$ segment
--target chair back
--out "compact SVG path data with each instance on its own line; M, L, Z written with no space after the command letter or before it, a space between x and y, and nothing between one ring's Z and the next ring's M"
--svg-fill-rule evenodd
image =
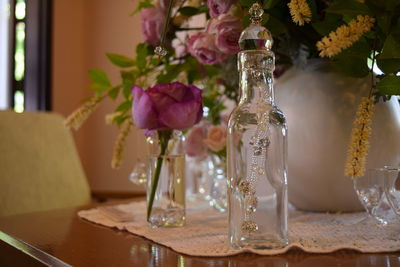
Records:
M90 191L74 142L71 132L65 127L61 116L53 113L30 112L18 113L11 111L0 111L0 216L13 215L23 213L65 208L90 203Z

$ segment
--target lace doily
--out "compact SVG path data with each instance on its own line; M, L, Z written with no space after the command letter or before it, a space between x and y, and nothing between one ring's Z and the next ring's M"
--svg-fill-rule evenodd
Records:
M104 215L99 209L94 209L79 211L78 216L91 222L109 227L114 227L146 238L162 245L169 247L177 252L193 256L227 256L234 255L244 252L250 252L262 255L271 255L282 254L294 247L299 248L306 252L317 253L329 253L341 249L351 249L368 253L400 251L400 224L393 224L383 227L377 226L374 222L354 223L361 220L366 214L364 213L333 214L304 212L291 210L289 214L289 235L290 245L283 249L269 250L261 250L245 249L237 250L229 248L227 237L227 214L217 212L209 208L205 209L193 206L187 207L187 226L175 228L149 228L145 220L146 203L143 201L113 206L120 211L134 214L134 220L129 222L117 222Z

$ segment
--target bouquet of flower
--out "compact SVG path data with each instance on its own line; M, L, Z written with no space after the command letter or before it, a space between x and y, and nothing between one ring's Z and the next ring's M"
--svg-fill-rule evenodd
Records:
M131 114L132 102L134 106L133 116L138 127L147 128L173 127L186 128L199 119L192 112L190 122L183 127L178 120L171 125L166 124L165 117L174 118L173 107L164 113L164 102L151 94L163 91L161 84L169 84L174 81L196 86L202 90L202 103L209 111L205 119L215 125L221 124L221 112L226 109L224 104L226 100L238 101L238 80L236 68L236 54L239 50L238 39L243 28L249 24L248 8L255 2L259 2L264 10L263 25L271 31L275 41L273 49L277 57L277 75L292 65L303 66L311 58L324 58L336 70L355 77L364 77L373 73L373 68L377 66L381 72L377 76L371 75L372 85L370 94L360 107L360 115L364 119L357 119L350 150L346 174L353 177L361 176L368 146L369 128L373 102L388 96L400 94L400 77L395 75L400 69L400 2L396 0L375 1L369 0L293 0L287 1L276 0L140 0L133 14L142 16L141 24L144 42L137 45L135 57L110 53L106 55L116 67L120 68L121 80L118 84L112 85L104 71L93 69L89 73L92 84L88 87L95 92L93 97L67 119L67 125L77 128L106 96L121 103L108 118L122 129L116 143L112 164L114 168L119 166L124 141L132 126ZM148 115L156 112L159 120L153 120L153 115L146 117L142 114L145 109ZM138 88L151 88L146 91Z

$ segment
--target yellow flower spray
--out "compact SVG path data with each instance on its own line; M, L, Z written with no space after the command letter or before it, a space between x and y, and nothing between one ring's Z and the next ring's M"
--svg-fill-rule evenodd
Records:
M372 128L371 130L373 112L375 107L374 102L375 98L372 94L376 84L375 82L373 69L376 60L375 56L376 38L375 37L372 55L372 63L370 68L371 82L371 88L368 97L363 97L357 111L355 119L353 123L354 128L351 133L351 137L345 167L344 174L354 179L365 175L365 169L366 161L369 149L369 139L372 133ZM367 19L373 23L374 19L372 18ZM373 26L371 25L368 30Z
M72 128L76 130L78 130L81 126L86 120L92 112L96 109L98 105L104 97L105 96L96 96L89 99L91 100L87 102L83 105L74 111L64 122L64 123L67 127Z
M293 22L301 26L305 24L306 22L310 22L311 21L312 13L310 8L306 0L291 0L288 4L288 5Z
M327 36L323 37L316 45L321 57L332 57L338 54L343 50L349 47L354 43L359 40L362 35L370 30L374 24L375 20L373 17L367 16L363 16L359 15L356 19L351 20L347 25L343 25L337 28L336 31L332 32Z
M357 111L355 120L353 123L354 127L351 133L351 137L349 146L348 150L347 159L345 167L345 175L353 178L358 177L364 176L365 170L366 160L369 148L369 139L371 135L372 130L371 129L372 119L374 107L374 97L363 97Z
M115 169L119 168L121 164L122 160L122 155L127 136L130 132L132 127L133 127L133 123L131 119L128 119L128 121L124 123L120 131L120 133L115 143L113 151L113 156L111 164L112 168Z

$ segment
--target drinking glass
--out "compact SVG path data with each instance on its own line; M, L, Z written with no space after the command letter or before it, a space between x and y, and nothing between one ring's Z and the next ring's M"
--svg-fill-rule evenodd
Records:
M386 196L394 212L399 216L400 216L400 167L385 166L385 176L384 187Z
M384 195L384 178L385 168L379 168L375 169L368 169L363 177L354 178L353 180L354 188L357 194L360 201L364 207L367 212L368 216L360 222L363 222L372 218L380 225L387 225L388 222L382 212L378 212L379 207L381 206Z

